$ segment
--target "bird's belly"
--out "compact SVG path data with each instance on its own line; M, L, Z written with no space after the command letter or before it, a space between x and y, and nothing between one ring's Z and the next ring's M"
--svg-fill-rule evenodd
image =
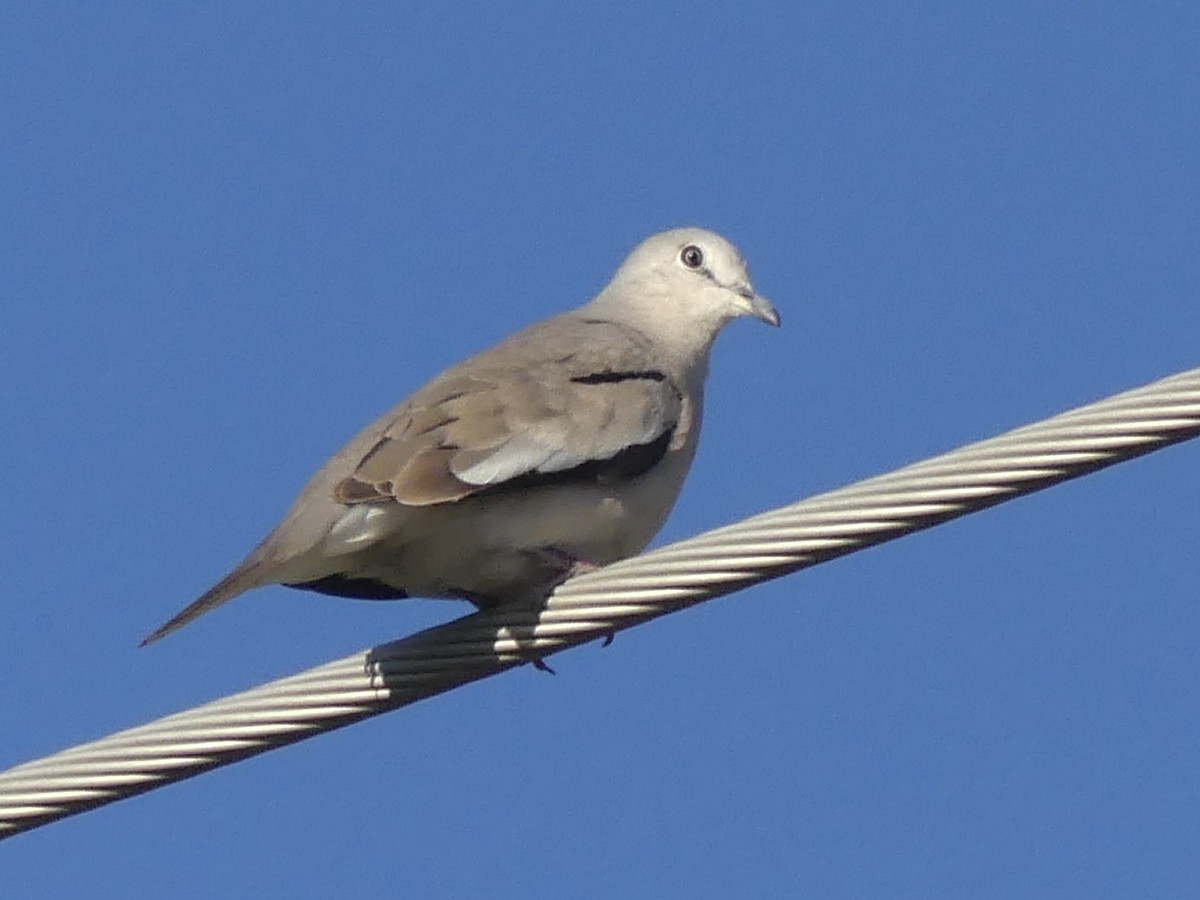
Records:
M657 533L674 503L682 478L664 480L661 471L652 482L640 477L615 486L595 485L546 486L464 500L438 506L409 509L398 529L363 554L354 574L398 586L413 596L448 596L508 602L530 597L555 579L548 550L574 561L603 565L639 552Z

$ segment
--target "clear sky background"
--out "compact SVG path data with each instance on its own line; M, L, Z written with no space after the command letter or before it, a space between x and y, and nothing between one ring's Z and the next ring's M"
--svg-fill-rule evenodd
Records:
M274 588L250 594L146 651L136 641L219 577L273 524L312 470L361 426L447 365L527 323L589 299L638 240L663 227L698 223L731 236L785 319L782 330L735 322L716 346L704 440L682 500L658 541L673 541L1200 364L1200 8L1193 3L837 3L357 4L3 4L0 8L0 566L0 767L18 763L315 665L468 612L450 602L358 603ZM1199 446L1186 445L682 613L555 658L556 678L523 668L395 713L0 843L5 897L1138 897L1192 894L1200 880Z

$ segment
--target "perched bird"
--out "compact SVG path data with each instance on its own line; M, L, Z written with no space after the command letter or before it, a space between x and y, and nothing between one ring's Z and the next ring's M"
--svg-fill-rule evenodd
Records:
M345 597L383 599L417 596L467 599L482 609L505 603L537 601L572 574L636 554L657 534L676 499L697 447L710 350L718 332L731 320L746 315L777 326L780 317L768 301L756 294L739 251L720 235L694 227L654 234L634 249L599 295L579 308L536 324L444 372L359 434L316 473L279 525L228 575L142 642L147 645L248 590L275 583Z

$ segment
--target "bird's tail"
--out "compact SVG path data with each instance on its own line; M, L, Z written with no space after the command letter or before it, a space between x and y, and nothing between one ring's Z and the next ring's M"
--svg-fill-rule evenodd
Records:
M266 567L264 560L252 557L241 564L197 599L141 641L139 646L144 647L177 630L207 612L238 596L248 590L266 583L262 576Z

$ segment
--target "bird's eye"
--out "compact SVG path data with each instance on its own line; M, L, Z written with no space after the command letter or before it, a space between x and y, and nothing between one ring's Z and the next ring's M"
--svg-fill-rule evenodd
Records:
M698 269L703 265L704 257L702 250L697 245L688 245L683 248L680 254L680 259L684 266L693 270Z

